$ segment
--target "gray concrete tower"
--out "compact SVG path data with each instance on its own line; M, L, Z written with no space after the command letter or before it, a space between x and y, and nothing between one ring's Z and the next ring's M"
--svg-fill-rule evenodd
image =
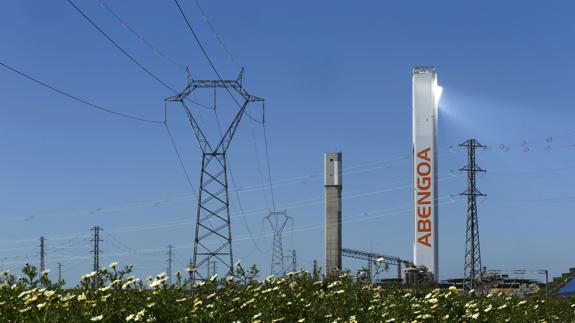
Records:
M327 275L337 274L342 268L342 236L341 232L342 206L341 198L342 194L342 152L337 152L333 153L324 153L324 163L325 211L325 266Z

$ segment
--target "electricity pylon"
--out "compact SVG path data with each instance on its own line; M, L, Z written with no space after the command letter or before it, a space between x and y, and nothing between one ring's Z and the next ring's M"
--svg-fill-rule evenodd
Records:
M202 275L201 267L209 264L210 259L222 263L229 272L233 272L233 259L230 214L228 191L227 164L226 154L239 124L250 102L263 102L263 99L251 95L243 88L243 68L236 80L195 80L188 74L188 84L182 92L165 100L167 106L167 102L179 102L182 106L199 144L202 154L200 182L197 208L193 259L191 264L195 270L192 274L192 281L198 279L206 279ZM225 89L237 103L239 110L217 143L210 143L195 116L186 104L186 100L195 90L212 89L215 93L216 89ZM239 101L234 97L233 91L242 98L243 102Z
M100 231L104 229L100 228L102 227L96 226L91 229L91 231L95 231L94 232L93 238L91 240L93 243L93 251L92 249L93 257L93 270L94 272L98 272L100 268L99 262L100 254L101 251L99 246L102 241L100 237Z
M466 171L468 176L468 186L466 190L459 195L467 196L468 202L467 216L466 235L465 263L464 270L464 290L469 290L476 289L481 282L482 270L477 212L476 196L486 196L478 190L476 186L476 172L486 172L476 164L475 157L476 148L485 148L486 146L482 145L474 139L470 139L459 145L461 147L466 147L468 154L468 161L467 165L461 168L460 171Z
M287 223L290 218L287 214L287 210L282 211L270 211L268 215L264 218L270 223L270 225L273 231L273 244L272 255L271 270L271 274L277 276L282 276L285 274L283 249L282 242L282 233Z
M40 272L44 272L45 270L45 239L42 235L42 237L40 237Z
M100 231L104 229L98 226L94 226L91 230L94 231L94 235L92 241L94 243L92 253L93 251L93 270L96 274L93 279L94 283L97 289L99 287L98 285L99 281L98 278L100 267L99 263L100 255L101 251L99 246L102 241L100 237Z
M167 248L167 260L166 258L167 266L167 270L168 284L171 285L172 283L172 276L173 256L173 248L175 248L171 245L168 245Z

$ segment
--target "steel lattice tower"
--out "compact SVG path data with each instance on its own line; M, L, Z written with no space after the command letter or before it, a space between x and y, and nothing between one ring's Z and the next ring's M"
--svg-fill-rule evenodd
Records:
M482 145L474 139L470 139L459 145L461 147L466 147L468 155L467 165L461 168L460 171L466 171L468 176L468 186L466 190L459 195L467 196L468 201L466 235L465 263L464 270L464 290L469 290L476 289L481 282L482 271L480 247L478 223L476 197L485 195L478 190L476 186L476 172L486 172L478 166L475 160L476 152L476 148L485 148L486 146Z
M58 265L58 282L61 283L62 281L62 265L61 263L57 263Z
M297 272L297 261L296 250L294 249L292 250L291 261L291 271L293 272Z
M282 233L287 223L290 218L287 214L287 210L283 211L270 211L268 215L264 218L270 223L270 225L273 231L273 244L272 255L271 270L271 274L277 276L281 276L285 274L285 265L283 252L282 237Z
M42 235L42 237L40 237L40 273L44 272L45 270L45 239Z
M168 284L172 284L172 275L173 255L173 247L172 245L168 245L167 248L167 261L166 259L167 265L167 270Z
M101 251L99 247L99 243L103 241L100 238L100 230L104 230L98 226L96 226L91 229L91 231L94 231L93 239L91 241L94 243L92 252L93 254L93 270L94 272L98 272L100 268L99 263L99 256Z
M263 102L263 99L250 95L244 88L242 83L243 73L243 68L236 80L194 80L189 74L188 84L182 92L165 100L167 102L179 102L183 107L200 147L202 154L201 170L197 209L193 259L191 264L195 270L192 274L192 281L204 278L200 269L212 259L222 263L229 272L233 272L232 240L228 191L227 163L226 154L239 124L250 102ZM240 108L219 141L214 145L210 143L194 115L186 104L187 99L195 90L212 89L215 93L216 89L226 89ZM233 95L233 92L240 95L244 102L239 102Z

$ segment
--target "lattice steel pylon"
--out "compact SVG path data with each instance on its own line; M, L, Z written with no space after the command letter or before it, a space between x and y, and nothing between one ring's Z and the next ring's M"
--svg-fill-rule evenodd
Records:
M270 223L270 225L273 231L273 244L272 255L271 270L271 274L277 276L283 276L285 273L285 265L284 261L282 237L282 233L287 223L290 218L287 214L287 210L283 211L270 211L268 215L264 218Z
M41 273L45 271L45 239L42 235L40 238L40 271Z
M94 243L92 252L93 254L93 270L94 272L98 272L100 268L99 262L100 254L101 251L99 246L102 241L100 237L100 231L104 229L100 228L102 227L96 226L91 229L91 231L95 231L94 232L93 238L90 240Z
M486 196L477 189L476 184L476 172L486 172L477 165L475 160L476 152L476 148L485 148L486 146L482 145L474 139L469 139L458 146L467 148L468 156L467 165L461 168L460 171L466 171L468 176L468 186L466 190L459 195L467 196L468 201L466 235L465 263L464 270L464 282L463 286L464 290L468 290L477 289L481 283L482 269L479 236L476 196Z
M179 102L182 106L199 144L202 154L201 170L196 217L196 222L192 266L195 270L192 274L192 281L206 279L202 274L206 270L199 270L205 265L209 265L210 259L222 263L229 271L233 273L233 264L232 241L228 189L227 166L226 154L239 124L246 111L248 104L252 102L263 102L263 99L250 95L244 88L242 83L243 73L243 68L236 80L195 80L188 74L188 84L182 92L165 100L166 104L170 102ZM193 91L200 89L211 89L215 91L219 88L227 90L240 108L225 132L215 145L210 144L202 128L194 115L186 104L186 100ZM244 102L238 102L233 95L232 91L240 95Z

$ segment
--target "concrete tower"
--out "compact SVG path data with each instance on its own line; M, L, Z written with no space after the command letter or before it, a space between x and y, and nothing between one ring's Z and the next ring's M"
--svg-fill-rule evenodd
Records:
M337 274L342 268L342 237L341 230L342 208L341 196L342 192L342 152L337 152L333 153L324 153L324 163L325 211L325 255L326 259L325 266L327 275Z
M437 84L437 73L435 67L415 67L412 76L413 124L413 152L414 208L414 264L418 266L425 266L433 280L437 280L438 274L438 215L437 164L437 110L441 89Z

